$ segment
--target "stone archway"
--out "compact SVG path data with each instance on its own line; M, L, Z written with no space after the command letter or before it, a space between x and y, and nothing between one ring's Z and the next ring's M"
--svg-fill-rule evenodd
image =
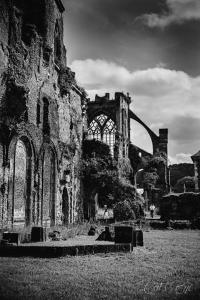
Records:
M135 121L139 124L145 129L149 136L152 142L153 150L153 154L155 154L159 149L159 138L145 123L135 114L130 110L129 111L129 118Z
M9 153L10 169L9 180L8 203L8 221L13 225L22 225L29 226L32 221L32 199L33 177L33 157L34 159L33 150L33 146L27 136L15 136L12 140L9 147Z
M40 221L42 225L46 227L53 226L55 225L56 217L56 157L55 152L53 148L50 144L47 144L43 145L42 150L40 156L39 168L40 168L39 174L40 190Z

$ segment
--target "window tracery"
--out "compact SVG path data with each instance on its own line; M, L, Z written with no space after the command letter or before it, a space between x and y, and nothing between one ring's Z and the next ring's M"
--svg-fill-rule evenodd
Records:
M88 139L95 139L103 142L107 144L110 148L110 150L113 157L114 154L115 138L116 130L116 126L113 120L111 119L107 116L103 114L100 114L91 122L88 131Z

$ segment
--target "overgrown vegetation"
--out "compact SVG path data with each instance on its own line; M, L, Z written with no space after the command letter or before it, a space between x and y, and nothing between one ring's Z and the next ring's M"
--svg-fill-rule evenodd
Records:
M163 188L164 190L165 186L166 182L165 183L166 175L165 176L166 169L165 171L166 161L167 159L165 154L161 152L157 152L157 153L152 156L153 157L146 157L144 164L144 173L143 182L144 188L148 190L153 188L157 186L157 185Z
M173 188L180 179L188 176L193 177L194 175L194 165L189 163L182 163L180 164L174 164L169 166L170 172L170 180L172 188Z
M131 168L130 164L128 160L121 160L117 162L110 154L109 146L99 141L93 140L85 140L83 144L83 151L82 174L83 183L85 190L85 211L89 212L86 218L95 217L95 207L94 198L97 193L100 206L106 205L109 207L113 207L116 203L121 202L128 201L130 208L130 216L134 218L133 216L140 217L143 211L142 209L143 203L142 198L138 196L133 185L128 181L129 175L130 177ZM132 210L134 213L133 215Z
M162 219L172 219L181 220L183 219L188 220L192 220L196 218L200 218L200 193L196 193L188 192L189 193L174 194L170 194L166 196L163 197L161 202L160 205L160 214Z
M193 192L195 189L195 178L190 176L186 176L178 180L174 187L173 191L177 193L186 192L186 191L189 192Z

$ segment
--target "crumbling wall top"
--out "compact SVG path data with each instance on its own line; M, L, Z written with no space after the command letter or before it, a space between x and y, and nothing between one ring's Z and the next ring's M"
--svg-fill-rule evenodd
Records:
M65 9L61 0L55 0L55 2L56 2L59 9L62 14L65 10Z

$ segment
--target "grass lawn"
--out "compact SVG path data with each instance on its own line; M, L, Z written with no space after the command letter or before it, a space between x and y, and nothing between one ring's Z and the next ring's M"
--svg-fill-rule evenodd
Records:
M132 253L123 253L115 254L67 257L56 259L16 258L0 258L0 298L3 299L107 299L200 299L200 231L185 230L179 231L163 231L153 230L149 232L144 232L144 239L145 247L136 247Z

